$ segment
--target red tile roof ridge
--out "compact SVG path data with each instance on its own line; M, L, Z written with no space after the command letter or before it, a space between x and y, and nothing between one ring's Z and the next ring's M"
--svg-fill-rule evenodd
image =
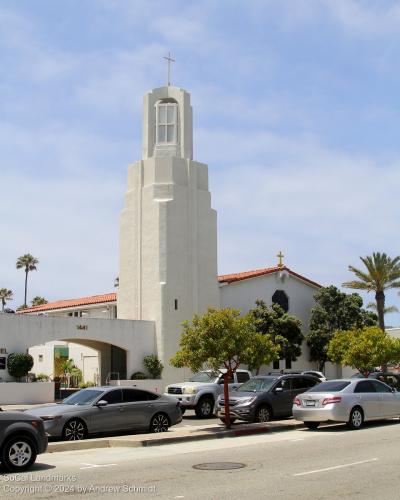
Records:
M285 266L281 268L274 266L275 267L264 268L236 273L229 274L223 275L218 276L218 282L231 282L249 278L251 277L255 277L276 272L281 269L289 270Z
M70 299L60 300L37 306L27 308L17 311L17 314L21 314L43 312L60 309L64 309L109 302L116 302L117 298L117 292L112 292L110 293L90 296L74 299ZM293 271L286 266L273 266L275 267L264 268L236 273L222 275L218 276L218 282L222 284L224 283L228 284L244 280L274 273L279 271L286 270L289 274L294 276L305 282L321 289L322 286L316 282L309 279Z
M107 302L115 302L117 299L116 292L111 293L98 295L89 296L76 299L72 299L60 300L37 306L30 307L17 311L17 314L21 314L37 312L41 312L58 309L63 309L95 304Z
M222 275L218 277L219 283L227 283L227 284L248 279L262 276L285 270L290 274L316 287L320 288L323 286L316 282L309 279L293 271L286 266L273 266L275 267L264 268L253 270L237 273Z

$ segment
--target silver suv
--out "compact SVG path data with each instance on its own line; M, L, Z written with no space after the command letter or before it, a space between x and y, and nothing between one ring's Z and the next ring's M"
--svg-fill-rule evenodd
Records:
M168 386L167 385L165 395L174 396L180 401L182 413L187 409L194 409L198 418L207 418L213 415L215 403L219 395L223 393L224 375L227 371L221 368L220 372L214 372L210 370L202 371L192 376L187 382L175 383ZM233 390L251 378L251 372L244 370L237 370L229 382L229 389Z

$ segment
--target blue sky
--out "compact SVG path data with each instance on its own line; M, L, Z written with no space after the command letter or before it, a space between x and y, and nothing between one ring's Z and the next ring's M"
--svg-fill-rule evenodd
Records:
M359 264L359 257L383 250L392 256L400 254L398 189L400 182L399 122L400 54L400 3L395 1L329 0L158 1L146 0L18 0L0 0L0 60L1 64L0 97L0 232L2 236L0 286L14 290L14 308L23 302L24 273L15 269L16 258L28 251L40 259L38 271L30 274L28 296L40 295L52 300L109 292L118 273L118 226L126 182L127 165L140 158L142 96L147 90L165 84L166 66L163 58L170 50L175 60L171 82L190 91L194 110L194 159L208 163L213 206L218 212L219 274L275 265L277 251L283 250L288 267L324 285L339 284L352 278L346 266ZM387 304L399 304L397 293L390 293ZM400 324L399 314L387 317L387 323Z

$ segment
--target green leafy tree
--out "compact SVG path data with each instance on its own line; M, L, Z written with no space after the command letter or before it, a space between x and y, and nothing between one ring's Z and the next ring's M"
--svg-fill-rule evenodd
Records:
M361 290L368 292L372 291L375 292L375 298L377 307L378 321L381 329L385 330L384 314L385 306L385 290L393 288L400 288L400 255L392 259L384 253L374 252L372 256L360 257L361 260L365 267L365 270L361 270L349 265L349 270L359 279L343 283L344 287Z
M373 371L375 367L385 365L390 362L398 362L400 358L400 345L397 339L391 337L377 326L336 332L329 344L328 351L328 355L331 360L340 364L350 366L356 369L366 377Z
M13 293L12 291L5 288L1 288L0 291L0 298L2 306L2 312L4 312L4 309L7 301L13 300Z
M31 355L24 353L11 353L8 357L7 362L7 366L9 374L14 377L15 377L19 382L21 378L26 376L32 368L34 363L33 357Z
M306 336L306 340L310 350L310 361L317 361L320 372L324 370L325 364L328 360L328 345L335 332L339 330L348 330L354 328L361 328L365 326L372 326L377 324L377 316L371 312L363 309L363 301L360 295L356 293L348 294L341 292L336 286L331 286L322 288L315 293L314 297L316 304L311 311L309 326L309 330Z
M38 306L41 305L47 304L48 302L45 298L38 296L37 296L33 298L31 302L32 307Z
M171 360L171 364L176 367L189 367L194 373L205 367L217 371L225 367L226 373L224 378L225 420L226 427L230 428L228 383L234 372L242 365L268 364L273 360L278 358L279 347L273 343L269 335L260 334L255 330L253 320L250 315L240 316L239 310L228 308L219 310L210 308L203 316L194 315L191 323L187 321L183 323L183 331L180 342L180 349Z
M81 370L82 369L80 369L74 365L71 370L69 374L69 376L70 386L75 387L79 387L79 384L82 382L83 378L83 374Z
M159 360L157 355L151 354L152 355L145 356L143 360L143 363L145 367L152 377L155 379L159 378L161 375L164 367L160 360Z
M32 255L28 253L29 254L25 254L17 259L16 266L17 269L24 269L25 273L25 283L24 302L24 306L27 307L27 287L28 273L32 271L37 270L37 265L40 261Z
M264 335L268 334L273 342L280 347L280 359L284 359L294 361L301 355L301 346L303 339L303 335L301 329L301 322L295 317L288 314L277 304L272 304L269 308L263 300L257 300L255 308L250 310L249 314L252 319L256 331ZM251 366L258 372L261 364Z
M66 359L60 364L59 368L63 375L64 380L68 382L68 386L78 387L79 383L82 381L83 377L82 371L75 365L74 360L70 358L71 359Z
M61 370L63 374L70 374L74 367L74 360L72 359L67 359L61 363L60 366L60 370Z

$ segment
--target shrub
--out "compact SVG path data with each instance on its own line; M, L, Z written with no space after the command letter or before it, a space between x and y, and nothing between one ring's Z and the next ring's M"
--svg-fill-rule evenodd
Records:
M149 378L142 372L136 372L132 374L130 378L132 379L130 380L143 380Z
M78 387L81 382L82 384L83 375L81 370L75 366L70 370L69 374L70 376L70 383L72 387Z
M145 356L143 360L143 363L145 367L148 371L153 379L155 379L160 377L164 367L160 360L158 359L157 355L151 354L152 355Z
M38 373L40 374L36 375L36 381L42 381L46 382L49 381L49 377L50 378L47 374L43 373Z
M33 358L31 355L23 353L12 353L8 356L7 365L8 371L10 375L15 377L19 382L21 378L26 376L33 366L34 362Z
M83 381L79 383L78 386L81 389L90 387L94 387L95 386L94 382L90 381L86 382L83 382Z

